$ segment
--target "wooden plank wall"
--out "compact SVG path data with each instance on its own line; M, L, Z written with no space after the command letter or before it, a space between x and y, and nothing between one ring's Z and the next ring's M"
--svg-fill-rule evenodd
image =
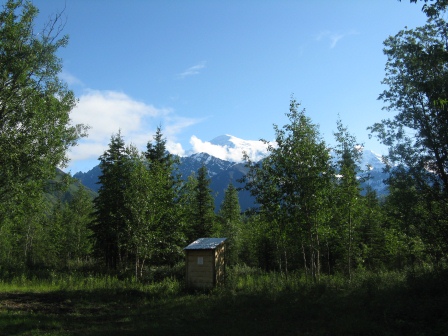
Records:
M215 253L215 281L216 283L220 283L224 281L225 273L225 244L223 244L216 248Z
M214 286L214 260L214 250L189 250L186 254L187 276L187 282L188 286L197 287L210 288ZM198 264L198 258L202 257L203 264Z

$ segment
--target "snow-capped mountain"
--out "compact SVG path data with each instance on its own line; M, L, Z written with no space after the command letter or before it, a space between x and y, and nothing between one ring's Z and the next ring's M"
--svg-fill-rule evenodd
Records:
M385 164L384 164L382 156L375 153L369 150L363 149L363 156L361 161L360 168L365 171L364 176L368 175L369 179L362 183L362 187L370 186L374 190L376 191L379 196L383 196L388 194L388 190L384 180L388 178L388 174L384 173Z
M373 170L378 170L382 171L385 165L383 162L383 160L382 156L371 151L366 149L363 150L363 155L362 160L360 165L362 169L366 169L367 165L368 165L372 168L369 168Z
M221 204L223 200L224 193L230 182L237 188L244 187L238 181L247 173L247 169L243 163L233 162L219 159L206 153L198 153L187 157L180 158L180 163L178 168L181 176L185 180L193 173L197 174L198 170L204 165L206 166L209 176L211 180L210 187L215 198L215 210L219 210ZM248 191L240 190L239 195L240 207L244 210L254 206L254 200Z
M247 153L250 159L255 162L259 161L265 157L268 153L266 144L258 140L244 140L231 135L226 134L217 137L208 142L211 146L205 147L203 153L197 154L189 154L194 156L206 153L211 156L218 158L224 161L239 163L243 162L243 153ZM381 155L375 153L367 149L364 149L360 167L365 170L368 164L371 170L382 170L384 166Z
M180 162L178 168L180 174L185 181L192 173L196 173L205 164L211 180L211 188L215 197L215 208L218 210L222 202L225 190L229 183L233 183L236 187L243 187L237 181L247 173L247 169L242 161L243 152L247 153L252 161L256 162L266 157L267 153L266 146L260 141L245 140L229 135L222 135L208 142L208 153L202 152L179 158ZM387 193L387 188L383 181L388 176L383 171L384 164L380 156L369 150L363 150L363 157L360 168L365 170L368 163L371 169L368 172L371 178L362 184L363 187L370 185L376 191L378 195L383 195ZM98 165L88 172L84 173L78 172L73 176L79 179L84 185L97 192L100 186L96 183L101 172ZM249 192L245 191L239 191L239 197L242 211L250 207L254 207L254 201Z
M226 161L210 155L206 153L197 153L191 155L187 157L181 157L180 162L179 169L184 173L189 175L193 172L197 172L199 168L201 168L203 164L206 166L210 177L216 176L219 173L228 169L235 164L234 162Z
M243 153L246 153L251 161L259 161L267 155L267 145L258 140L244 140L231 135L221 135L209 141L200 143L200 146L193 146L195 151L196 152L201 151L217 158L231 162L243 162ZM193 155L193 151L189 151L187 156ZM196 141L200 142L200 140L195 137Z

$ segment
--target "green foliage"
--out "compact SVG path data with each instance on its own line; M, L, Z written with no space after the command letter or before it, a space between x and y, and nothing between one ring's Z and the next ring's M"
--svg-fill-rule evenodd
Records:
M378 137L380 141L389 147L389 153L388 158L390 166L400 164L408 168L408 174L414 178L421 191L433 197L446 196L448 185L448 125L447 112L448 106L442 102L447 99L446 94L448 86L447 75L446 24L443 20L439 19L412 30L402 30L397 35L389 37L384 43L385 47L384 52L388 58L386 65L386 77L382 82L390 87L382 93L379 98L388 104L385 109L399 112L391 119L385 120L374 125L370 128Z
M125 238L124 234L126 226L126 220L129 216L125 207L125 192L127 185L129 173L127 169L126 160L128 159L123 138L120 132L111 137L109 147L99 159L102 174L99 178L99 182L101 186L98 192L98 197L94 200L95 208L95 217L93 222L92 229L95 235L95 248L97 252L97 256L104 261L106 267L116 269L120 260L124 257L124 252L120 248L125 245Z
M426 252L437 261L445 258L448 250L447 212L448 208L448 118L447 91L448 93L447 68L448 52L446 48L447 33L445 20L432 18L425 26L409 30L403 30L386 40L384 52L388 58L386 65L386 76L383 83L390 87L379 96L387 105L384 109L397 111L395 116L374 125L370 128L389 149L389 153L387 157L390 174L388 181L390 193L388 201L388 220L392 228L398 228L414 239L422 239L426 246ZM441 0L432 5L443 5ZM414 255L412 259L422 259Z
M405 265L426 262L426 261L437 262L441 260L446 256L447 242L446 209L446 205L442 202L426 198L424 193L419 192L414 179L403 169L395 169L393 175L393 182L390 187L390 194L387 198L384 208L388 226L404 235L406 240L417 241L420 250L420 241L424 241L424 251L402 254L402 260L401 265ZM409 245L408 241L403 244Z
M152 264L173 264L179 260L181 253L181 247L185 242L183 235L183 229L180 225L180 212L177 204L178 182L173 173L173 160L170 154L165 151L165 142L159 128L154 138L155 144L148 143L148 151L141 155L136 148L132 146L126 148L120 133L112 136L109 148L100 158L102 174L99 179L101 185L95 203L95 220L92 227L95 234L97 252L108 268L116 269L120 266L126 270L129 259L135 260L135 272L136 278L142 276L144 263L148 261Z
M330 213L329 208L329 202L332 174L329 151L325 143L320 137L318 129L305 114L304 110L298 111L299 104L292 98L288 115L290 123L281 128L274 126L276 137L276 147L268 145L269 155L260 163L254 163L245 157L249 171L245 179L246 185L261 206L261 210L263 214L275 228L272 232L277 246L282 250L284 270L288 272L288 250L290 246L295 246L296 253L302 253L305 269L309 269L313 278L319 278L321 255L320 239L321 234L325 234L325 226L328 222Z
M215 235L218 237L223 237L227 238L226 243L227 253L226 251L227 264L232 265L236 264L238 260L239 243L239 239L242 221L237 189L230 183L225 191L224 198L219 211L217 223L218 228L215 229Z
M182 255L182 248L185 244L184 229L181 218L182 215L179 203L180 186L180 180L175 167L177 162L173 155L169 154L166 149L166 139L164 139L159 126L153 138L154 142L148 142L147 146L147 150L144 154L147 160L149 172L148 188L151 188L151 198L145 209L152 215L151 220L146 224L150 225L154 243L155 250L150 260L152 264L161 265L165 264L172 265L179 261ZM138 178L134 182L139 183Z
M191 193L191 196L185 197L184 200L188 204L185 212L185 216L187 235L187 241L192 242L200 238L209 237L212 235L215 219L214 204L214 200L210 186L210 180L207 169L204 164L198 171L196 175L191 175L187 183L186 190Z
M160 219L153 203L156 195L159 190L152 184L151 175L146 162L143 156L139 154L137 149L131 146L128 150L130 156L126 163L128 175L128 182L124 191L124 206L128 215L125 219L125 228L123 233L125 237L125 249L135 257L135 278L141 277L145 260L151 259L155 253L155 245L160 239L161 234L156 225Z
M444 14L448 6L448 1L446 0L421 0L419 1L424 1L425 3L422 8L422 10L428 17L429 18L435 18L439 17ZM411 3L417 3L418 0L410 0Z
M68 40L67 36L59 37L63 26L60 13L48 22L41 31L36 31L34 24L38 11L29 1L8 0L0 13L0 35L2 39L0 45L0 199L0 205L15 197L33 185L39 190L48 179L55 175L55 168L66 164L68 160L66 153L71 146L75 145L78 138L85 135L86 127L82 125L70 125L70 113L75 105L75 96L58 77L62 67L62 61L56 56L57 50L67 45ZM7 211L0 211L0 219L10 215Z
M336 141L336 146L334 150L337 160L336 164L337 178L335 185L333 196L335 200L333 204L334 207L333 222L338 245L342 259L347 261L343 263L348 274L349 278L351 278L352 267L356 267L354 260L360 253L358 249L359 228L361 221L360 211L362 206L360 193L361 189L358 175L361 171L360 166L362 155L362 147L356 142L356 138L348 132L348 130L339 119L337 122L337 132L334 133Z
M0 237L2 243L1 248L3 265L17 270L22 270L28 267L32 267L37 264L45 263L51 259L52 255L48 253L49 241L49 231L46 215L50 210L49 204L45 199L42 192L37 192L37 188L33 185L23 191L29 191L29 193L17 195L15 199L20 202L10 209L8 217L3 220L0 231L3 233Z
M74 95L58 77L62 63L55 53L68 42L67 36L61 36L61 13L54 16L41 32L37 32L33 24L38 12L30 1L8 0L0 13L0 199L0 276L29 284L29 276L17 278L14 274L47 274L54 283L63 282L66 290L83 290L82 283L75 289L75 278L58 279L53 270L70 269L100 261L121 278L107 277L102 290L126 291L128 284L121 279L132 275L130 289L152 296L142 283L163 279L166 292L175 295L181 294L182 247L201 237L219 236L228 238L228 264L234 268L226 287L211 292L217 295L242 292L248 295L266 294L267 300L283 298L286 293L304 292L310 305L315 298L324 300L335 290L360 290L355 296L369 299L388 290L388 282L399 282L402 287L404 279L374 277L367 272L391 269L417 269L446 262L448 247L448 78L446 63L448 59L446 22L440 18L447 5L445 0L430 1L423 7L430 19L427 25L411 30L406 29L385 40L386 74L383 83L389 87L378 97L386 103L385 109L398 112L391 118L374 124L370 129L389 150L388 161L390 194L383 204L369 187L361 196L359 164L362 152L355 139L339 119L335 133L337 162L332 164L328 146L321 138L318 128L292 97L287 115L289 123L281 128L274 124L275 145L267 143L269 155L261 162L254 163L245 157L249 172L243 180L261 208L241 216L237 190L232 184L228 186L218 216L214 212L214 202L207 170L204 165L183 184L176 168L177 161L166 149L166 143L160 126L142 154L133 146L127 147L120 132L111 136L109 147L100 158L100 189L93 205L85 188L73 189L70 179L55 175L56 167L63 167L67 162L66 152L88 129L82 125L70 125L70 113L75 105ZM84 283L95 291L95 281L90 278ZM280 273L263 273L272 269ZM316 284L311 286L310 275Z
M375 191L368 187L367 186L365 197L362 198L361 216L361 220L359 228L360 250L357 266L360 269L369 269L367 270L381 269L386 263L388 259L385 244L385 236L383 228L384 222L384 212L380 204Z
M89 227L92 220L93 210L93 204L89 192L81 186L75 193L70 201L66 202L61 201L53 207L53 212L48 219L48 226L50 230L52 244L47 247L53 246L57 261L56 265L65 267L69 267L69 263L74 260L79 261L87 260L92 251L92 232Z
M281 262L279 262L281 255L275 238L276 228L260 214L252 214L246 214L241 227L239 241L240 241L239 256L240 263L253 267L260 268L267 271L274 270L281 270Z
M79 137L85 136L87 126L70 124L70 113L76 102L74 94L58 76L62 69L62 62L57 56L58 50L68 44L68 38L61 35L63 24L61 14L57 14L47 22L41 30L37 30L34 23L39 10L30 1L8 0L3 5L0 15L0 210L0 259L3 266L18 270L35 267L42 264L53 264L58 262L58 231L48 220L52 211L51 196L49 192L51 184L64 184L56 178L57 167L64 167L68 161L67 150L76 144Z

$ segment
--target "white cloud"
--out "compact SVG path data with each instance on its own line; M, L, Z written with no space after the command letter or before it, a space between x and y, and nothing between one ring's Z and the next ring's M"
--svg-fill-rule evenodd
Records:
M190 67L178 75L180 78L184 78L190 76L196 75L200 73L200 70L204 69L206 66L206 62L202 62L200 63Z
M65 70L63 70L59 75L60 79L61 79L65 82L70 86L76 85L79 86L84 86L84 83L79 79L70 73Z
M227 154L227 148L223 146L215 145L211 143L206 141L204 142L195 136L193 135L190 139L190 144L192 145L192 149L193 153L207 153L223 160L226 160L228 155Z
M171 139L175 138L177 134L181 133L184 129L203 121L203 119L199 119L189 118L178 116L173 115L170 115L166 116L165 121L166 125L164 127L163 132L166 137Z
M335 48L337 44L341 39L351 35L356 35L359 33L353 30L346 33L340 33L332 31L326 30L320 33L316 36L316 40L319 41L324 40L328 40L330 43L330 49L331 49Z
M185 155L185 151L180 143L172 142L174 141L167 140L166 145L166 149L172 154L183 156Z
M107 149L111 136L120 130L127 145L131 143L143 151L147 143L155 133L157 126L162 125L162 133L167 139L167 149L177 153L184 153L182 146L176 142L176 136L186 128L198 122L199 120L177 117L170 108L157 108L152 105L136 100L122 92L90 90L79 97L79 102L72 112L71 119L73 124L85 124L90 126L88 138L80 140L79 145L71 149L69 156L71 160L70 166L81 160L96 160Z
M109 139L111 135L121 129L123 135L131 136L139 134L147 125L147 117L151 118L160 117L169 113L169 109L158 109L153 106L135 100L123 93L112 91L90 91L79 97L79 101L72 113L71 118L74 124L83 123L91 127L88 140L91 142L102 142L106 139Z

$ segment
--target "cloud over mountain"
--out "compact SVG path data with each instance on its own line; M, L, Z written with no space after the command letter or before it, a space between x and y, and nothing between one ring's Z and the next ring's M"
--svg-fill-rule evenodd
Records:
M260 141L256 140L244 140L231 135L223 135L218 137L217 137L210 141L203 141L193 135L190 140L192 147L191 153L199 153L203 152L223 160L234 162L243 162L243 152L247 153L250 159L256 162L266 156L267 152L267 145Z
M173 154L184 155L184 149L176 140L176 136L186 128L198 122L196 119L177 116L171 108L160 108L137 100L122 92L113 91L87 90L79 97L79 102L72 112L70 121L74 124L82 123L90 126L88 138L81 139L78 146L71 148L69 155L72 161L95 160L107 149L111 135L116 133L120 130L127 144L132 144L143 150L147 143L152 137L158 125L163 124L164 133L167 137L167 147Z

